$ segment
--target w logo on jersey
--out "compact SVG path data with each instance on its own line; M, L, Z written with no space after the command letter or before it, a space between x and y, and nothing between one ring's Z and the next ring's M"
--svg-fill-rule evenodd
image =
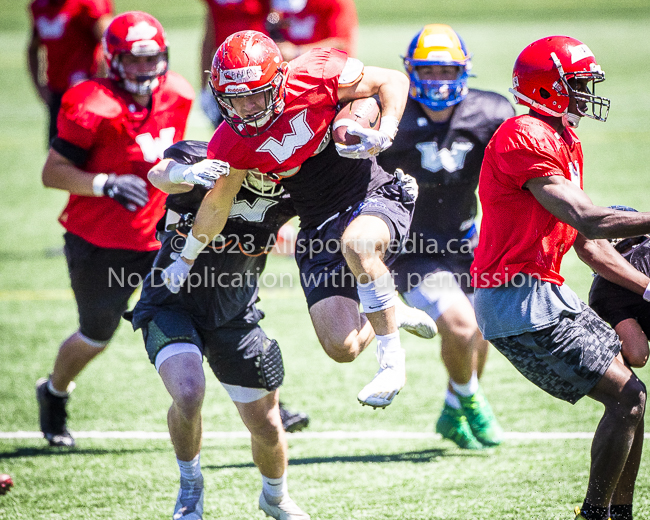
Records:
M416 148L421 152L421 167L435 173L443 169L450 173L452 173L463 168L467 153L473 149L473 143L467 142L454 142L450 150L444 148L438 152L438 146L436 142L428 142L424 143L417 143Z
M278 163L282 163L291 157L297 149L307 144L313 138L314 133L306 122L307 109L305 109L289 121L293 132L284 135L281 142L273 137L271 137L260 146L256 151L270 153Z
M571 181L579 187L580 187L580 171L579 164L577 160L572 161L574 162L569 162L568 165L571 178Z
M245 200L239 200L235 199L229 214L229 218L237 217L249 222L263 222L267 210L279 202L262 198L256 198L252 204Z
M39 37L44 40L60 39L63 34L69 17L63 13L50 20L45 17L39 17L36 21L36 25Z
M141 134L135 137L135 141L139 146L142 152L144 160L147 162L154 163L159 159L163 158L164 151L172 145L176 131L174 127L171 127L160 130L159 137L154 138L150 133Z

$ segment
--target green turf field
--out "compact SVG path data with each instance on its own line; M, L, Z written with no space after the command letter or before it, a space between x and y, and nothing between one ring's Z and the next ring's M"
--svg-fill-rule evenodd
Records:
M292 497L317 520L572 519L572 508L583 500L588 470L589 439L514 438L516 433L537 432L556 433L593 432L602 412L600 406L586 400L573 407L549 397L524 380L498 353L492 352L482 384L510 439L497 449L469 454L432 435L446 384L437 342L402 336L407 352L408 384L388 410L374 411L357 405L356 394L375 372L376 362L370 351L350 365L338 365L327 358L316 341L298 283L292 287L263 289L261 306L266 312L265 329L283 348L287 375L282 397L291 407L309 412L312 422L308 432L323 436L290 436L290 485ZM25 64L27 37L26 2L0 1L0 206L5 224L0 237L0 473L11 473L16 485L10 494L0 497L0 520L153 519L170 518L177 490L177 469L170 443L164 439L78 439L78 449L70 453L46 449L41 438L3 438L3 434L39 430L33 383L51 368L59 342L76 328L76 308L70 293L64 258L59 254L63 233L56 219L65 202L66 194L41 187L40 173L45 157L45 113L30 84ZM411 36L426 22L452 22L475 54L473 86L507 94L512 63L524 45L544 35L564 33L581 39L591 47L608 76L598 93L613 99L607 124L584 120L579 131L585 151L586 191L597 204L627 204L646 211L650 154L650 105L648 99L650 44L650 7L647 0L551 0L539 5L514 0L465 2L408 0L360 0L360 57L365 63L397 68ZM123 324L109 349L79 377L69 408L72 431L165 432L169 398L146 356L140 337ZM260 484L236 410L221 387L210 378L204 408L205 440L202 461L207 489L205 519L263 518L256 505ZM200 1L116 0L118 10L144 8L160 18L169 31L171 67L198 85L198 63L203 7ZM636 519L650 519L650 457L646 454L637 484ZM590 272L571 253L564 261L564 273L570 285L585 299L590 282ZM192 113L186 138L208 139L212 131L197 106ZM296 273L292 258L272 257L270 273ZM650 381L650 369L643 369L639 377ZM376 435L351 439L356 432ZM338 439L331 432L345 432Z

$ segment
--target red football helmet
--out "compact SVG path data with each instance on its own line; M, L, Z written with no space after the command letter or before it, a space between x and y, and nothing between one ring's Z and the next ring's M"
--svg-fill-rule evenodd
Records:
M120 82L121 86L130 93L138 95L149 95L158 85L158 78L166 73L168 68L168 47L163 27L154 17L147 13L136 11L131 11L116 16L107 28L102 39L104 53L108 66L110 78ZM123 58L126 54L136 57L152 57L144 64L123 64Z
M537 40L526 47L517 58L513 70L513 88L509 90L515 97L517 103L527 106L547 115L562 117L565 126L577 127L581 116L585 116L604 122L607 118L610 104L609 99L594 95L595 84L605 80L605 75L590 49L580 41L566 36L551 36ZM568 112L570 97L574 97L577 102L579 116ZM587 80L592 84L585 90L575 90L575 80Z
M284 90L286 75L288 65L283 61L280 51L271 38L257 31L248 30L234 33L227 38L216 51L212 64L209 83L221 113L228 124L239 134L246 137L258 135L266 131L284 110ZM264 104L265 108L253 114L238 115L233 105L233 100L254 95L264 93Z

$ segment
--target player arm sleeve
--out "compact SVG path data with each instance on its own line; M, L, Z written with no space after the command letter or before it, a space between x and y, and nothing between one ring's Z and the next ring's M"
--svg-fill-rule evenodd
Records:
M51 146L54 150L78 167L84 165L88 157L89 152L83 148L72 143L58 136L52 140Z

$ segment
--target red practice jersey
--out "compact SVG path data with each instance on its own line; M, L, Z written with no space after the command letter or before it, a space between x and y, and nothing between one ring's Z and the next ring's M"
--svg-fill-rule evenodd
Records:
M47 77L48 87L54 92L61 94L73 85L93 76L96 71L96 66L101 56L101 47L93 32L95 25L99 18L113 12L112 0L63 0L56 2L49 0L34 0L30 5L30 10L34 32L47 51Z
M358 26L358 20L354 0L309 0L303 10L297 13L283 13L283 23L280 32L284 39L296 45L311 44L329 38L341 38L352 41Z
M495 287L509 282L516 273L522 273L534 275L542 280L561 285L565 280L559 275L562 258L574 243L577 233L575 229L560 221L541 205L523 185L531 178L561 175L583 189L583 157L581 144L573 130L566 128L560 137L549 125L529 115L523 115L509 119L500 126L487 147L479 178L479 195L483 211L479 244L475 251L475 259L471 268L473 285L480 288Z
M118 87L111 79L97 79L84 82L66 92L58 118L58 137L88 152L88 158L81 168L90 173L136 174L148 183L149 203L135 212L131 212L109 197L89 197L72 194L59 220L66 229L98 247L144 251L159 249L160 244L155 237L155 226L164 213L163 207L166 195L148 182L146 173L162 158L165 149L183 138L193 96L193 89L186 80L171 71L159 79L160 84L153 94L149 109L135 104L130 94Z
M213 20L215 31L215 46L217 49L229 35L235 32L246 30L255 30L267 34L266 25L266 19L270 11L270 0L205 0L210 10L209 14Z
M315 49L290 62L290 67L286 84L285 108L281 115L265 133L254 137L241 137L224 122L219 126L209 144L208 151L208 158L216 158L229 162L232 167L238 169L256 169L263 173L272 173L282 177L294 175L305 161L314 154L328 134L330 124L337 111L339 78L348 57L344 52L333 49Z

